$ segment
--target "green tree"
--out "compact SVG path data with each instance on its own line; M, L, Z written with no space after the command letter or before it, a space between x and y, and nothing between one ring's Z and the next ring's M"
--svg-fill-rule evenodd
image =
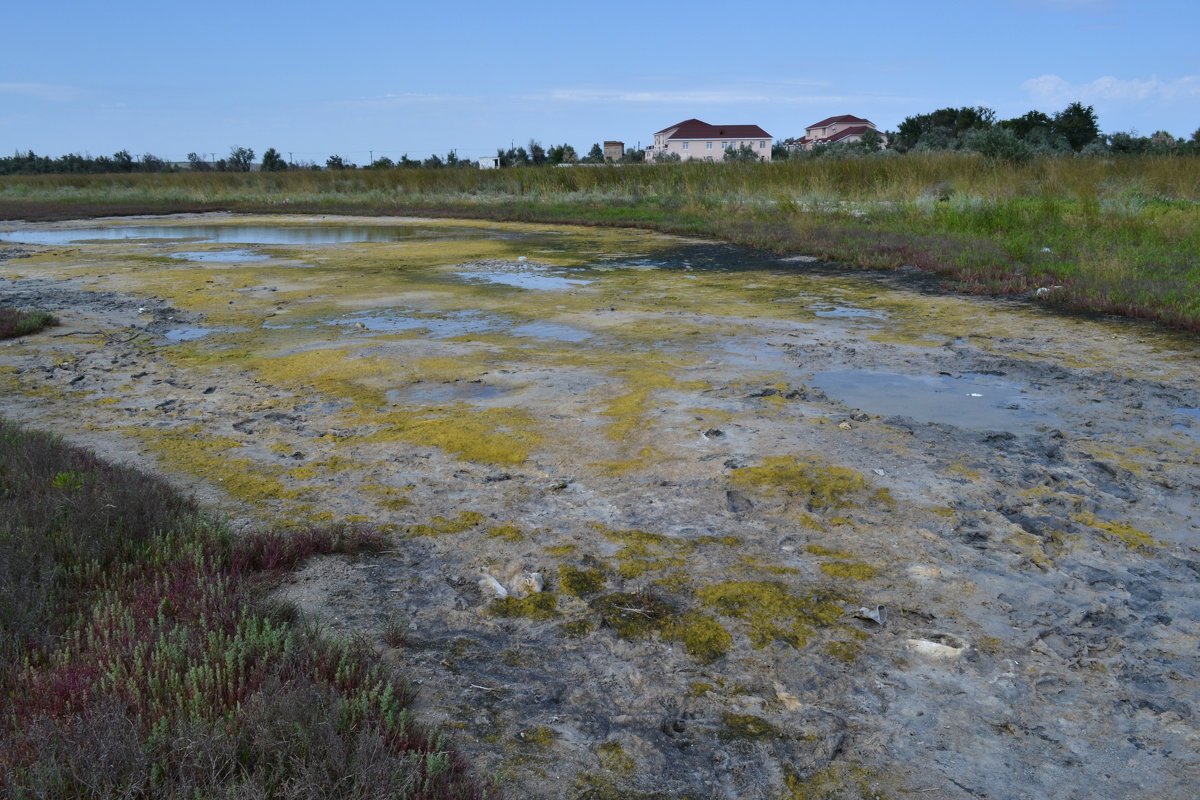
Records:
M883 148L884 141L881 135L875 129L869 129L863 133L861 138L856 144L858 149L866 153L873 153L877 152Z
M539 166L545 164L547 160L546 152L543 146L535 140L531 139L528 144L529 161L535 166Z
M1032 110L1020 117L1001 121L999 125L1010 130L1020 138L1025 139L1035 130L1043 129L1050 132L1053 127L1053 119L1042 111Z
M570 164L578 163L579 159L573 146L564 143L564 144L553 146L547 152L547 158L549 164L556 165L565 163Z
M992 160L1016 163L1026 162L1032 158L1032 150L1028 144L1009 128L1001 126L994 126L989 128L972 131L964 136L964 145L966 149L980 154Z
M585 163L591 163L598 164L604 162L604 155L600 143L594 143L586 156L581 160Z
M208 171L211 169L211 165L195 152L188 152L187 157L191 171Z
M1100 134L1097 117L1092 106L1084 106L1077 101L1070 104L1062 111L1055 114L1053 118L1053 131L1064 137L1074 151L1078 152L1086 145L1096 140Z
M288 169L288 164L274 148L269 148L263 153L261 169L264 171L284 171Z
M995 123L995 110L981 106L976 107L944 108L925 114L907 117L899 126L895 137L889 140L889 147L904 152L923 144L923 149L952 149L961 144L955 139L970 130L987 128Z
M393 169L397 165L391 159L385 156L381 156L370 164L370 168L375 169Z
M744 143L735 148L731 146L725 151L724 158L724 162L742 162L749 163L756 162L760 160L759 156L749 144Z
M133 159L130 153L126 150L122 149L114 154L112 158L112 162L115 170L122 172L131 172L133 169Z
M230 171L235 171L246 172L250 170L255 155L253 149L238 146L232 148L227 162Z
M335 154L328 157L326 161L326 168L329 170L344 170L352 167L352 165L347 164L340 155Z

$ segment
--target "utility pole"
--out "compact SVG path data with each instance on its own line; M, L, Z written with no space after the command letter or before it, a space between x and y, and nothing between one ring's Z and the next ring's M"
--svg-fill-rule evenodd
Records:
M373 156L373 150L369 150L370 157L368 166L373 165L374 161Z

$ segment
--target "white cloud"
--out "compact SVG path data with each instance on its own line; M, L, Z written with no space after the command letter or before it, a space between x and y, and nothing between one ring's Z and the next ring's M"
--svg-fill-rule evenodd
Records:
M81 92L77 88L68 86L36 83L0 83L0 95L21 95L43 100L60 101L66 101L76 98Z
M812 92L813 88L823 88L824 82L796 82L719 87L707 89L657 89L641 90L583 87L566 87L550 89L527 96L528 101L588 104L614 104L699 107L721 105L816 105L836 103L876 103L908 99L883 96L843 94L820 94ZM803 86L803 92L796 91Z
M1097 101L1122 102L1171 101L1200 98L1200 76L1187 76L1170 81L1164 81L1155 76L1145 79L1120 79L1109 75L1083 84L1072 84L1059 76L1049 74L1028 80L1022 84L1023 88L1039 101L1057 105L1078 101L1089 103Z

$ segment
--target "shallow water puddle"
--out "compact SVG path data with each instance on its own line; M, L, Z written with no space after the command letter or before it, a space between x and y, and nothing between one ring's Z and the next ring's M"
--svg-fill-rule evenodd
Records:
M487 270L458 271L455 275L470 281L490 283L510 286L522 289L560 291L587 285L593 282L587 279L568 277L537 268L517 269L496 268Z
M572 326L562 324L538 321L523 324L513 327L508 333L513 336L555 340L578 343L594 337L591 332Z
M475 310L463 310L432 314L419 312L414 309L384 309L345 315L329 322L334 325L375 333L396 333L412 331L426 331L430 338L449 338L472 333L497 332L510 325L504 319Z
M214 263L262 262L271 259L270 255L258 253L243 249L220 251L195 251L172 253L169 257L174 259L199 262Z
M919 422L940 423L971 430L998 430L1016 433L1032 433L1041 425L1060 426L1066 422L1063 418L1045 408L1048 399L1034 394L1019 384L993 376L977 374L926 376L871 370L834 370L814 374L812 384L830 397L874 415L909 417Z
M415 240L448 240L505 238L522 235L509 231L449 227L425 228L413 226L336 224L336 225L124 225L54 230L22 230L0 233L0 240L27 244L58 245L91 241L180 239L212 243L286 245L360 243L364 242L387 243Z

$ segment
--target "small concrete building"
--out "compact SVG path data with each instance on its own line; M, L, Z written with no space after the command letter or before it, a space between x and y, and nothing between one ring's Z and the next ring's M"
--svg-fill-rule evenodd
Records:
M478 159L479 169L496 169L500 167L500 156L483 156Z
M605 141L603 144L603 153L605 162L618 162L624 157L624 143L620 141Z

